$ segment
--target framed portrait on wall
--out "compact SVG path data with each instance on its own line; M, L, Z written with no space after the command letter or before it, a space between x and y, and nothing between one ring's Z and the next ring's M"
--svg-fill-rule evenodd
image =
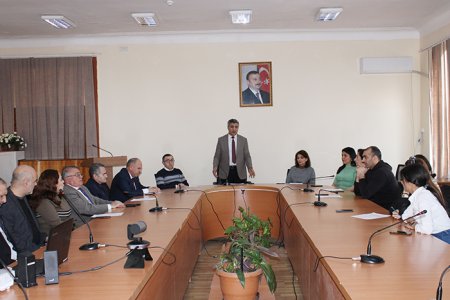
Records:
M271 62L249 62L247 63L239 63L239 83L240 105L242 107L273 106L272 95L272 75Z

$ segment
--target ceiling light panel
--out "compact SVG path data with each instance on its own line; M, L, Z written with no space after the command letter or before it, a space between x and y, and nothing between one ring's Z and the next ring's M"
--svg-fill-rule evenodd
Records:
M40 18L55 27L59 29L68 29L76 27L76 26L72 21L67 18L63 16L48 15L44 15Z
M323 22L330 21L334 21L340 14L343 10L342 8L321 8L318 13L316 19L318 21L325 21Z
M229 11L229 13L232 19L232 23L235 24L247 24L251 22L252 12L251 10L241 10L237 11Z
M135 19L137 23L143 26L157 26L157 22L156 17L154 13L134 13L130 15Z

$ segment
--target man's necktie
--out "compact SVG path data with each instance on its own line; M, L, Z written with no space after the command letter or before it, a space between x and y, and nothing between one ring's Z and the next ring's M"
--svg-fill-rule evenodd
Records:
M261 97L260 98L260 93L258 92L257 91L256 96L261 103L263 103Z
M232 138L232 161L235 165L236 161L236 152L235 141L234 137L235 139L234 135Z
M89 197L87 193L81 188L79 188L79 190L88 200L91 204L94 204L93 200Z

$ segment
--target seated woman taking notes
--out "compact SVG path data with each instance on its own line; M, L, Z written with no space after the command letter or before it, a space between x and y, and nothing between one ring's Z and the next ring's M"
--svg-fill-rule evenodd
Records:
M308 154L305 150L301 150L296 153L295 158L295 166L291 167L288 172L286 180L286 183L301 183L308 184L306 183L315 184L315 174L314 170L311 166L311 162Z
M440 192L434 185L429 185L431 181L429 172L419 163L415 163L404 167L401 172L401 181L404 187L405 191L411 194L409 198L411 205L405 210L401 216L395 210L392 216L397 219L401 218L406 219L424 210L428 211L425 214L415 217L415 224L409 225L417 232L426 234L430 234L450 244L450 218L445 208L446 205Z
M343 164L337 171L333 185L338 188L345 190L354 188L353 187L356 176L356 162L355 164L356 153L354 149L350 147L345 147L347 148L342 149L341 159Z

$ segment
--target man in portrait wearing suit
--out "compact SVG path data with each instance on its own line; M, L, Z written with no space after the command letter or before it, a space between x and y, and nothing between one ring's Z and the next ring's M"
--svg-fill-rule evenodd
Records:
M230 119L228 122L228 134L221 137L218 140L213 161L213 175L216 177L219 184L232 183L243 183L247 182L247 176L246 167L251 178L255 176L253 168L247 140L244 136L238 135L239 123L236 119Z
M242 100L243 104L270 104L270 95L268 92L261 90L262 83L260 74L256 71L251 71L247 73L246 77L248 88L242 92Z
M12 243L8 239L4 228L3 227L3 223L0 218L0 258L3 263L7 265L11 263L17 259L17 254L13 247ZM5 181L0 177L0 208L7 200L7 185ZM0 269L3 267L0 263Z
M154 187L150 188L141 184L139 177L142 172L142 163L140 159L136 158L132 158L127 161L126 168L122 168L121 171L114 176L111 187L110 199L116 199L123 202L128 200L134 197L143 196L144 194L160 192L160 188Z
M81 215L86 216L85 220L88 221L93 214L101 214L109 212L116 208L123 208L124 204L119 201L110 201L99 198L91 194L89 190L83 185L82 175L78 167L74 166L65 166L62 172L62 178L65 184L63 189L65 197L78 211ZM82 222L75 213L74 216L76 226L80 226Z

